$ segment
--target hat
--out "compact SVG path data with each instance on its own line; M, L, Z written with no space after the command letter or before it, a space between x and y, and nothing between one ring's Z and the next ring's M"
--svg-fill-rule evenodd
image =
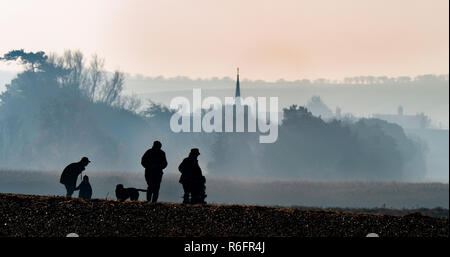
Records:
M199 149L197 148L192 148L190 152L190 154L193 154L200 155Z
M90 163L90 160L86 157L82 157L81 162L85 162Z

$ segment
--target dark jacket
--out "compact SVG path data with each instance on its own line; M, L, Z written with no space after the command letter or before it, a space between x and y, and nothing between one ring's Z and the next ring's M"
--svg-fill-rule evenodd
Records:
M60 178L60 183L66 185L71 185L75 187L78 176L85 170L85 166L79 162L75 162L77 163L72 163L67 166L63 171Z
M166 158L165 152L160 149L155 149L151 148L145 152L141 159L141 164L145 169L146 176L152 173L162 173L162 170L167 167L168 164Z
M82 198L87 199L91 199L92 193L92 188L89 182L84 180L80 183L80 185L74 190L79 190L79 197Z
M203 178L202 172L197 159L189 157L186 157L179 166L178 168L181 173L181 176L179 182L182 183L193 183L191 182L202 180Z

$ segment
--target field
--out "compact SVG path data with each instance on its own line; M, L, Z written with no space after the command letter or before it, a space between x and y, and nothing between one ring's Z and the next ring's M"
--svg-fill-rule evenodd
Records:
M415 213L403 216L356 214L327 211L235 205L187 205L168 203L160 203L154 204L141 201L127 202L120 202L112 200L84 200L76 198L0 194L0 235L8 237L63 237L70 233L76 233L81 237L184 237L188 236L215 237L244 236L263 237L364 237L370 233L376 233L381 237L448 237L448 218L434 218Z
M207 181L207 203L292 207L331 208L340 212L340 208L352 208L352 212L373 213L373 209L377 208L380 213L391 214L389 209L417 209L424 208L433 209L437 207L449 209L449 183L409 183L387 182L342 182L295 180L291 181L284 180L244 179L235 179L206 175ZM61 196L65 195L64 185L59 184L60 171L44 171L0 170L0 193L9 193L34 195ZM114 191L115 185L121 183L128 187L146 188L143 172L97 172L90 171L83 173L90 176L90 180L93 188L93 197L100 199L115 199ZM165 173L161 184L160 201L178 203L182 200L182 187L178 182L179 174ZM145 199L145 194L141 194L141 200Z

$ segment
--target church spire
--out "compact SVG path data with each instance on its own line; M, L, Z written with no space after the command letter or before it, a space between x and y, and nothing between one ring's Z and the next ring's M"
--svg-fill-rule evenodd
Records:
M235 97L238 98L236 97L240 97L240 89L239 74L239 66L237 69L237 75L236 90Z

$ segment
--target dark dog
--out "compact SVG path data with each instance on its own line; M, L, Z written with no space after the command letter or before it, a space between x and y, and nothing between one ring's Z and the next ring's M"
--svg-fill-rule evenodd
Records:
M116 192L116 198L120 201L126 201L129 197L130 199L131 200L138 200L139 196L139 192L146 192L147 190L132 188L123 188L125 187L121 184L117 184L116 187L115 194Z

